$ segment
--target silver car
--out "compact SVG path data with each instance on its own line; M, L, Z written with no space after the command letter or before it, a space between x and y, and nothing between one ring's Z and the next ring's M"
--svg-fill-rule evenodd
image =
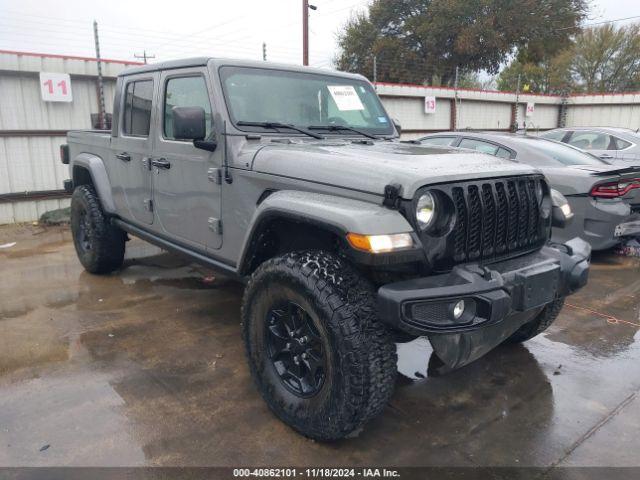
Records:
M571 127L551 130L540 134L542 138L563 142L586 151L612 163L636 166L640 166L640 135L637 130L612 127Z
M591 244L593 250L603 250L619 244L623 237L640 234L640 168L626 167L611 164L571 146L537 137L517 134L486 132L444 132L426 136L414 142L424 144L463 148L481 152L537 167L544 173L553 188L565 195L575 215L572 223L561 229L554 228L552 240L560 242L579 235Z

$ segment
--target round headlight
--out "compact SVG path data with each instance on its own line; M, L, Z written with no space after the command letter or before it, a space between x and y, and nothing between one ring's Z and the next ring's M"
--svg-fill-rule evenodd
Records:
M431 193L427 192L419 197L416 207L416 217L418 224L421 229L425 229L433 223L436 215L436 204L434 196Z

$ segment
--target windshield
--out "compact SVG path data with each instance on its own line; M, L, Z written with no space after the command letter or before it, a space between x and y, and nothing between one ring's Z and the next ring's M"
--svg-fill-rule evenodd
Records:
M327 75L248 67L228 67L220 67L220 71L225 99L232 121L237 126L239 122L268 122L290 124L304 128L311 126L336 125L354 128L370 134L389 135L393 133L392 125L371 85L364 81ZM265 131L265 127L241 125L240 130L257 131ZM331 131L337 134L354 134L347 129Z
M555 160L555 166L567 165L608 165L608 163L599 159L592 155L557 142L531 138L522 138L517 141L528 144L531 148L539 150L549 158L549 162L540 161L539 164L546 164L551 166ZM528 163L537 163L534 161L528 161Z

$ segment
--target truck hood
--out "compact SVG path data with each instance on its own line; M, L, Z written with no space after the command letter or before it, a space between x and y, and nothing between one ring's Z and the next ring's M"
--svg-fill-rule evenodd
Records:
M479 153L470 153L447 148L407 144L396 142L383 141L356 143L342 140L328 141L317 142L301 142L285 144L269 144L259 150L253 160L252 169L258 172L284 176L382 195L386 185L395 183L402 185L402 197L408 199L413 197L417 189L425 185L466 180L539 173L535 168Z

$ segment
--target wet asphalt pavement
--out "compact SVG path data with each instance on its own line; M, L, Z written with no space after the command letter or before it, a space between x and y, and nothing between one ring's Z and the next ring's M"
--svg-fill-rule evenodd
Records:
M310 441L291 431L270 413L249 378L240 335L239 314L242 286L139 241L128 243L126 268L105 278L85 273L77 261L67 228L0 227L0 244L17 241L17 245L0 251L0 466L86 465L97 466L240 466L296 465L493 466L639 466L640 434L640 260L605 254L595 257L590 283L582 292L570 298L558 321L544 334L523 345L502 347L467 367L441 377L429 373L430 345L421 339L399 346L399 378L396 393L382 416L371 422L359 437L328 445Z

